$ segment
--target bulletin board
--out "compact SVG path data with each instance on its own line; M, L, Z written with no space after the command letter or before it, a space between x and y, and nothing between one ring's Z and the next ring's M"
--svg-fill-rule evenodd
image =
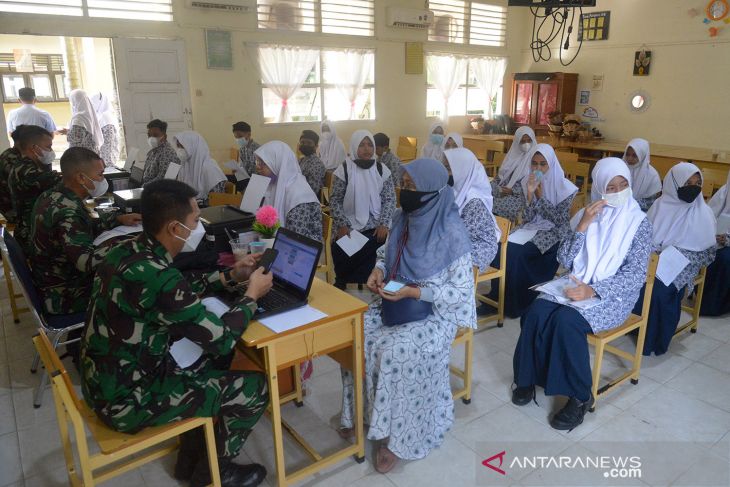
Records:
M600 12L596 12L581 14L578 33L578 40L581 41L607 40L609 35L610 15L610 11L604 11Z

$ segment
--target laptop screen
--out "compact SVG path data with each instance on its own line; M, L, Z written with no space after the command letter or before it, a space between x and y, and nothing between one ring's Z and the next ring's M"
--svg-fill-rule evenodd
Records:
M279 252L271 268L276 280L293 286L302 293L307 293L312 275L315 269L319 259L319 249L308 245L301 241L291 238L287 233L280 230L277 235L274 248Z

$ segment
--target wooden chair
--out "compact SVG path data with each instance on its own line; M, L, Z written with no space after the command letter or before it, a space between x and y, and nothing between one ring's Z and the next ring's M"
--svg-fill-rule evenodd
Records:
M590 165L582 162L578 162L577 154L573 153L560 152L556 152L557 155L566 177L578 187L578 192L574 200L574 204L577 200L581 207L587 204L590 200L589 187Z
M239 193L238 194L222 193L211 192L209 195L209 206L218 206L231 205L237 208L240 206L242 200L243 194Z
M696 288L693 305L685 304L681 306L682 311L688 312L691 316L690 320L683 324L678 326L674 334L676 336L688 330L692 333L696 333L698 327L701 305L705 286L706 266L700 268L698 275L695 278L693 284L693 288Z
M728 175L728 169L721 169L701 168L702 180L702 193L704 198L708 200L713 196L716 191L726 184Z
M33 341L47 371L52 378L53 394L69 482L74 487L91 487L164 456L177 449L177 444L170 444L169 440L195 428L202 427L205 433L210 469L214 486L220 486L220 480L212 418L192 418L163 426L147 428L134 435L126 434L115 431L106 426L76 393L68 374L45 333L41 330L39 335L33 336ZM90 454L85 427L90 431L100 450L97 454ZM77 471L70 431L75 438L80 467Z
M395 200L396 206L396 208L400 208L400 195L401 189L400 187L396 187L394 188L395 192L395 194L396 202Z
M503 141L499 141L473 138L464 138L464 147L472 151L485 168L488 175L494 177L498 166L493 162L495 153L504 153L505 145Z
M409 162L417 158L417 137L400 136L396 150L396 154L399 159L403 162Z
M640 315L630 314L623 324L615 328L587 336L588 342L595 347L595 354L593 370L592 393L595 401L591 411L595 410L598 399L621 384L630 379L632 384L638 384L643 349L656 269L660 257L656 254L652 254L649 261L646 280L644 298ZM608 352L633 363L631 369L618 377L610 380L604 385L599 388L600 374L604 352ZM638 329L638 337L635 352L631 354L610 345L611 342L630 333Z
M653 156L653 154L650 158L650 163L657 171L662 181L665 176L673 166L682 161L683 160L675 158L660 156Z
M449 366L450 373L454 375L462 381L462 387L451 392L454 401L461 399L464 404L470 404L471 400L472 380L473 358L473 343L474 329L471 328L459 327L452 343L452 348L464 344L464 368L460 369L454 365ZM477 267L473 267L475 292L476 291L477 281L479 272Z
M317 272L321 272L325 273L325 279L328 284L334 284L334 270L331 252L331 246L333 222L333 218L325 212L322 212L323 243L324 261L318 265Z
M497 327L502 327L504 322L504 303L506 279L506 264L508 242L507 241L509 235L511 224L509 220L496 216L496 220L501 232L500 242L501 246L500 251L500 268L496 269L490 266L485 272L479 273L476 277L476 285L483 282L494 279L499 279L499 297L497 302L484 295L480 294L475 288L477 301L490 305L496 308L498 313L482 317L477 320L478 325L484 325L493 321L497 320ZM484 327L477 330L483 331Z

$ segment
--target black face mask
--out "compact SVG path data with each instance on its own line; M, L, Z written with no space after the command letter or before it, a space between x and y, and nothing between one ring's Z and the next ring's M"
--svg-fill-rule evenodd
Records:
M701 192L701 187L696 185L691 185L689 186L684 186L677 189L677 194L679 199L687 203L691 203L698 197Z
M454 186L454 180L453 175L449 175L448 179L447 184L452 187Z
M400 194L400 203L402 210L406 213L411 213L423 207L438 195L438 191L426 191L428 192L401 189ZM427 195L433 195L424 201L421 199Z
M360 168L364 169L368 169L372 167L375 163L375 159L354 159L353 162Z
M304 156L310 156L315 153L315 148L311 146L301 146L300 145L299 150Z

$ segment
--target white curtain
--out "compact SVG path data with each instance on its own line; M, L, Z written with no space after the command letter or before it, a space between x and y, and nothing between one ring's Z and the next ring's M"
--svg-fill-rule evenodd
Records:
M327 74L331 79L340 93L347 99L350 105L349 115L348 119L355 119L355 106L357 98L361 92L370 75L373 64L374 54L372 51L350 51L330 51L326 53L325 64L328 72Z
M502 58L477 58L470 61L477 81L477 85L487 94L488 99L484 119L491 119L494 114L492 108L492 101L497 95L497 91L502 84L506 68L506 59Z
M466 82L465 75L465 70L467 66L467 62L466 58L447 55L427 55L427 66L429 77L435 88L439 91L443 98L443 109L441 119L448 123L448 104L451 97L458 88L460 84Z
M291 121L290 113L288 107L288 101L304 82L314 66L319 55L319 50L293 48L295 47L259 47L259 65L264 86L272 90L281 100L281 108L277 122L286 122Z

